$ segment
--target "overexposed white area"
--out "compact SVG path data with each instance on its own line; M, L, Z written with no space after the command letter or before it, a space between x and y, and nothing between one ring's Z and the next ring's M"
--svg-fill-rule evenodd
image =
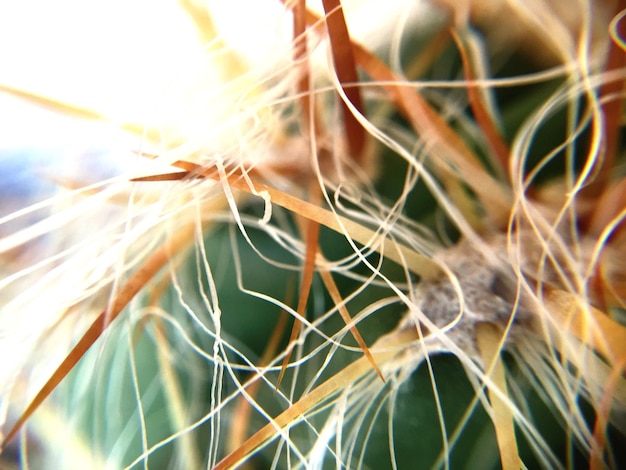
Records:
M172 76L172 72L183 63L195 60L201 53L192 23L174 1L123 0L99 1L62 0L51 2L40 0L27 0L19 2L0 2L0 83L96 110L105 115L128 122L141 121Z

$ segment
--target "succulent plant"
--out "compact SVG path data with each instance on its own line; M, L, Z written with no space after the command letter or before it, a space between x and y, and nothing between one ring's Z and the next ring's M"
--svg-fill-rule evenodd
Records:
M0 226L0 341L5 364L0 373L0 421L4 424L1 463L29 468L623 468L626 427L626 183L624 178L623 101L626 72L624 2L477 1L473 2L264 1L105 4L97 2L0 7L0 39L11 40L11 49L0 48L0 89L7 129L14 129L18 144L3 144ZM48 67L49 76L28 66ZM26 129L28 145L16 135Z

